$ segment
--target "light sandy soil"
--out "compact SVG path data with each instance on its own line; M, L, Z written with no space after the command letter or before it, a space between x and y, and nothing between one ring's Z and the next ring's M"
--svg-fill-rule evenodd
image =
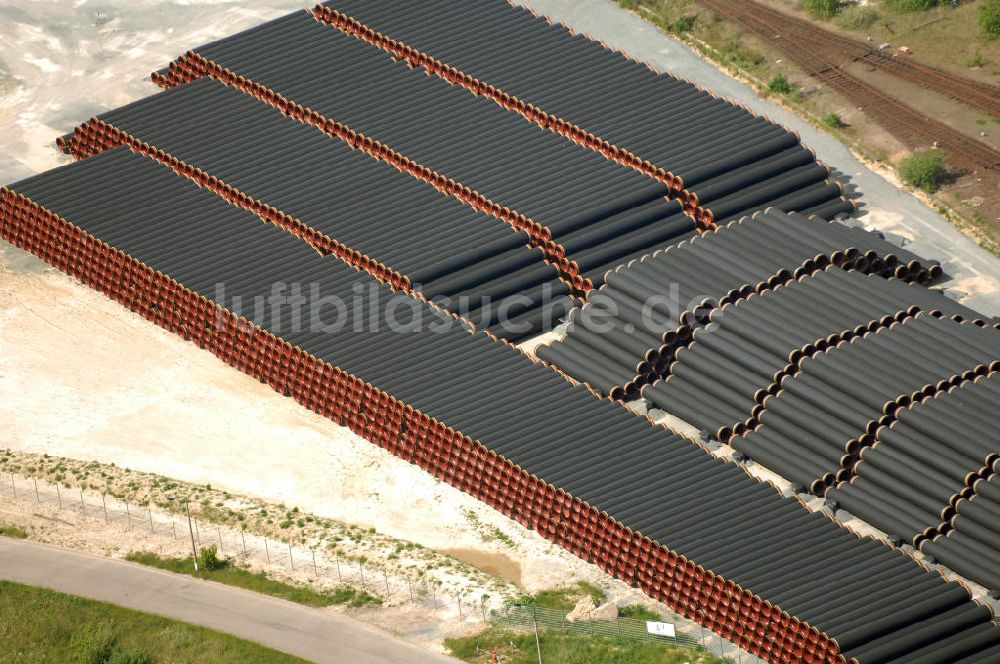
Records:
M266 502L368 529L393 539L419 544L530 590L570 586L583 579L603 589L611 602L648 604L666 616L671 611L467 495L312 412L120 306L19 249L0 242L0 428L4 433L3 447L22 454L61 456L159 475ZM361 617L425 646L438 650L441 638L476 626L461 620L439 622L404 607ZM133 544L115 539L105 545L99 529L93 546L122 556ZM682 631L701 634L692 624L675 617ZM499 597L507 585L485 582ZM93 476L80 479L92 486Z
M592 576L596 570L467 495L312 412L130 312L8 244L0 250L0 419L6 432L4 445L15 450L95 460L248 495L367 528L434 549L457 549L495 555L515 555L521 566L519 581L531 590L556 584L577 574ZM497 529L516 541L514 548L497 541L483 542L482 529Z

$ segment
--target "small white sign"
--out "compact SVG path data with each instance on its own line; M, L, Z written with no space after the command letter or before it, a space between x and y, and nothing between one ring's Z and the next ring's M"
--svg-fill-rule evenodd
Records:
M674 624L670 623L650 621L646 621L647 628L647 632L654 635L674 638L676 636Z

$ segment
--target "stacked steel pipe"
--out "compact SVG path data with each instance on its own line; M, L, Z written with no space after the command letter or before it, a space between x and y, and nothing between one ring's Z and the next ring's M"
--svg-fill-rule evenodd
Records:
M85 142L82 129L66 142L80 158L120 144L155 159L233 202L313 242L319 250L336 255L393 285L442 302L442 307L512 341L537 334L567 312L572 283L560 283L558 274L568 271L565 261L550 266L541 250L530 247L528 235L437 192L434 188L322 134L313 127L289 121L277 109L212 79L201 79L108 112L87 125L106 129Z
M942 662L983 655L1000 648L1000 632L965 590L877 542L860 538L694 445L605 400L598 400L508 345L464 329L451 318L328 255L323 257L303 242L150 160L123 150L111 150L0 190L0 234L147 318L205 348L232 365L533 528L539 533L772 662ZM300 327L290 306L255 314L255 304L272 296L274 283L315 283L323 300L334 296L353 303L320 329ZM382 326L402 304L405 331Z
M769 209L650 255L606 274L602 288L590 292L585 306L570 313L570 325L564 339L539 348L536 354L573 378L614 399L637 397L642 387L664 375L677 350L690 342L692 331L705 322L711 309L777 286L830 265L924 283L942 276L940 266L919 258L862 229L820 219ZM975 314L966 308L943 301L937 304L952 313ZM914 289L915 298L927 297L923 289Z
M988 587L996 596L1000 591L1000 494L995 485L1000 463L1000 446L995 440L997 420L996 405L1000 396L1000 378L994 374L978 377L932 396L923 398L901 411L894 422L875 431L873 446L863 449L853 470L855 476L827 492L827 499L880 528L894 537L924 550L963 575Z
M702 223L731 220L750 210L771 206L829 217L854 209L826 167L820 164L794 133L729 101L721 99L686 80L658 72L592 40L579 37L564 26L504 0L433 0L413 4L396 0L332 0L313 8L315 18L417 67L492 100L534 122L668 184L673 195ZM166 80L178 77L177 64L158 74Z
M734 435L743 435L764 406L767 396L778 394L785 379L798 374L805 359L866 334L879 331L910 318L923 310L936 317L943 317L942 307L951 312L961 307L937 293L892 279L888 280L830 266L825 270L711 311L707 326L696 331L692 343L678 350L663 379L643 389L643 395L660 408L679 415L726 443Z
M298 12L189 52L176 63L169 78L159 80L168 87L209 75L278 107L296 119L315 124L377 156L404 165L409 171L488 211L501 213L549 251L550 260L568 259L577 288L586 293L597 276L623 261L696 234L698 226L677 201L668 200L669 189L665 184L602 157L458 87L411 69L406 63L391 61L377 48L318 23L306 12Z
M1000 527L1000 466L994 461L991 476L985 479L977 479L973 484L971 497L956 500L953 513L947 521L939 526L933 536L919 542L918 546L922 552L973 580L989 588L994 598L1000 597Z
M995 330L918 313L913 317L843 340L798 359L793 373L781 375L777 383L767 388L765 397L730 442L734 448L820 495L836 481L850 478L861 450L872 445L874 432L895 420L899 413L915 401L1000 369L1000 334Z

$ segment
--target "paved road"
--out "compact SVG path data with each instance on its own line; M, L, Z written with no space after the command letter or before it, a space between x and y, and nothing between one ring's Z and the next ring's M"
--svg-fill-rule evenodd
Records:
M907 247L929 259L938 259L955 279L943 286L968 293L965 303L990 316L1000 315L1000 261L963 235L940 214L865 166L837 139L813 126L794 113L758 96L754 90L716 68L687 46L665 34L635 14L625 11L610 0L514 0L520 4L527 6L651 65L656 69L684 77L722 96L742 102L758 113L769 117L800 134L803 142L814 150L820 159L844 175L860 190L867 213L863 218L866 224L907 237L913 242Z
M351 619L235 588L133 564L35 543L0 537L0 578L108 602L225 632L318 663L349 664L455 664L458 660L430 653Z

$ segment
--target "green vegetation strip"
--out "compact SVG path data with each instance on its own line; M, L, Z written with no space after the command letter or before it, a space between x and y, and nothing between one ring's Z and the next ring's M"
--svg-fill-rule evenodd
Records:
M152 553L132 552L126 556L126 560L176 573L184 574L225 584L280 598L310 607L325 607L333 605L346 605L353 608L382 604L381 599L364 591L343 585L330 592L321 592L304 586L296 585L272 579L262 572L253 572L217 558L214 545L202 549L199 556L199 571L195 572L191 557L181 558L165 558Z
M20 527L12 525L6 525L0 524L0 536L3 536L18 539L26 539L28 536L28 532L24 529Z
M66 662L88 664L295 664L306 661L241 639L193 625L45 589L0 580L0 645L0 661L7 663Z
M662 664L727 664L725 660L701 650L682 649L668 644L636 641L611 637L588 637L551 630L544 630L538 635L543 661L564 664ZM491 628L473 636L446 639L444 643L450 654L464 661L472 663L490 662L494 648L505 664L535 664L538 660L534 632L501 628Z

